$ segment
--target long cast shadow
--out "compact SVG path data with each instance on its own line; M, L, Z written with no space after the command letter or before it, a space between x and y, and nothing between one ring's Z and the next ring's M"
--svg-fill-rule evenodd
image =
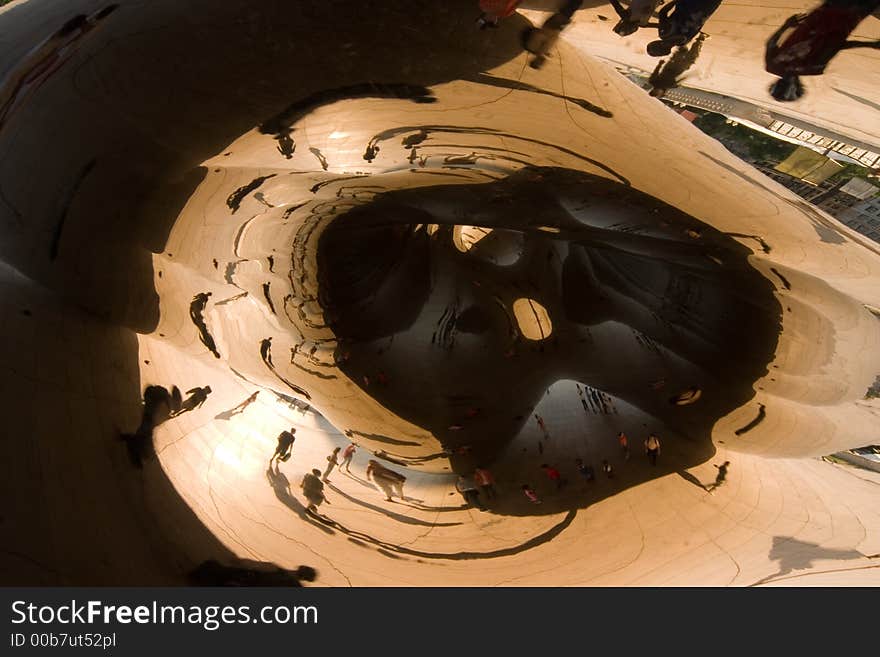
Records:
M375 512L380 513L392 519L405 524L418 525L432 527L445 527L462 525L464 523L458 522L446 522L448 523L426 521L392 511L359 499L345 492L331 483L328 485L333 491L351 502Z

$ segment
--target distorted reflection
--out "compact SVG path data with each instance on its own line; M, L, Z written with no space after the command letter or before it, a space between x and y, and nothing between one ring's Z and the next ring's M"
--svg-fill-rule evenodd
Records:
M268 555L258 563L204 557L188 577L199 584L299 583L315 573L283 559L286 549L306 550L331 565L333 550L421 564L515 557L582 528L578 513L664 477L704 500L735 494L729 479L745 476L734 451L786 456L816 455L876 435L877 354L876 289L880 250L769 180L657 101L694 75L720 0L611 2L615 25L596 20L588 27L629 38L656 28L658 38L637 49L651 55L650 95L564 38L577 25L580 1L530 2L345 3L353 18L341 26L324 2L231 4L223 9L188 0L202 8L198 29L178 25L181 7L162 2L154 26L138 2L58 18L36 47L23 48L0 89L0 135L6 164L0 164L0 207L11 229L3 260L129 336L80 345L69 372L99 363L83 397L103 405L122 389L117 418L94 413L104 425L137 426L113 445L149 478L154 453L188 505L235 554ZM792 38L815 23L815 14L790 19L776 36L767 66L792 88L821 68L780 64ZM34 140L62 139L56 115L36 106L76 98L57 158L33 153ZM792 559L780 538L768 557L781 563L777 579L811 564ZM840 48L867 12L850 8ZM856 558L815 548L816 558ZM74 404L55 415L89 414ZM168 30L169 50L151 35ZM539 22L516 11L545 10ZM59 192L50 200L29 181ZM836 11L829 0L817 15Z

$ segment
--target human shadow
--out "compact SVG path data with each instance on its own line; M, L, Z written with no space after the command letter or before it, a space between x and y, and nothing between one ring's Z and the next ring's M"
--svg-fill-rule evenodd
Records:
M202 387L196 387L187 391L187 399L183 400L179 408L171 413L171 417L177 417L185 413L190 412L199 408L203 405L212 391L211 386L204 386Z
M222 357L216 347L216 343L208 328L204 318L204 314L211 292L203 292L195 295L192 300L190 306L190 316L191 320L198 330L200 340L216 358Z
M703 490L706 490L706 486L695 476L685 470L679 470L675 473L686 481L698 487Z
M301 395L307 400L311 400L311 396L306 390L290 381L278 373L274 364L272 357L271 345L272 337L261 339L260 346L260 355L263 362L273 375L295 393Z
M142 398L143 402L140 424L133 433L119 433L118 438L125 442L129 457L133 465L138 468L142 468L144 461L153 458L155 454L153 436L155 428L171 418L182 407L181 394L177 386L173 386L170 391L159 385L147 385Z
M295 513L303 520L312 524L326 533L331 534L335 533L325 525L327 524L315 521L315 515L308 512L306 508L291 492L289 480L276 464L275 470L270 466L265 472L267 479L272 487L277 499L289 509Z
M437 522L431 522L398 513L371 503L361 500L347 493L331 483L328 483L329 488L341 496L353 503L368 509L382 514L392 519L405 524L418 525L432 527L440 527L457 526L464 523L458 522L449 522L445 523Z
M317 573L315 569L309 566L300 566L294 570L283 568L274 563L249 560L235 560L232 565L222 564L215 560L208 560L203 562L189 573L190 583L195 586L213 587L217 586L272 587L301 587L303 581L310 582L315 580Z
M215 419L228 421L233 417L244 412L246 408L256 401L259 391L257 391L239 404L231 409L220 413L215 416Z
M519 554L551 541L570 526L577 514L577 510L569 510L563 519L544 532L515 546L482 552L465 550L446 553L420 550L378 539L361 531L350 528L335 520L324 517L320 521L354 539L374 546L393 553L428 559L461 561L485 559L491 559Z
M513 90L529 92L565 100L585 110L606 118L613 118L613 113L584 99L570 96L537 87L533 85L516 80L498 77L481 72L469 79L480 84Z
M757 586L773 581L788 579L801 576L797 574L790 574L796 571L806 571L814 567L814 562L818 560L850 560L863 558L865 555L856 550L847 550L824 548L817 544L799 540L792 537L780 536L774 536L772 546L768 556L769 560L779 562L779 571L755 582L750 586Z

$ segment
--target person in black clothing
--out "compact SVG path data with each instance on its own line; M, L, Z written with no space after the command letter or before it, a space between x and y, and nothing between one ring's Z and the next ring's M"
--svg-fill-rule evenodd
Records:
M674 46L681 46L689 42L700 33L706 22L721 4L721 0L673 0L662 8L658 14L659 23L658 32L659 40L650 42L647 46L648 54L655 57L668 55Z
M194 296L190 305L190 314L191 320L198 330L200 340L217 359L221 357L213 337L208 330L204 317L204 312L206 308L211 292L203 292Z
M180 409L181 401L181 394L176 385L170 392L162 386L150 385L144 390L142 417L140 424L134 433L119 433L119 439L125 442L133 465L142 469L144 460L153 457L153 434L155 427L172 417L176 409Z
M296 428L292 428L288 431L282 431L277 438L277 446L275 451L270 460L270 466L273 462L280 461L287 461L290 457L295 439Z
M170 416L174 417L179 415L196 409L202 406L207 399L212 390L209 386L192 388L186 392L190 396L183 401L179 409Z

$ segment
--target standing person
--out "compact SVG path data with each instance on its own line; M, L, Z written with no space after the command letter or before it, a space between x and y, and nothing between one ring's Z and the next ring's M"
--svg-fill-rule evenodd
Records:
M628 445L628 439L626 435L623 431L620 431L617 436L619 444L624 460L628 461L630 456Z
M542 464L541 467L544 471L548 478L555 483L557 490L563 488L566 482L562 477L560 472L555 468L547 464Z
M542 503L537 494L530 486L529 484L523 484L522 489L525 496L530 502L534 504L538 504Z
M350 464L355 453L357 448L354 443L350 443L343 452L342 457L342 461L339 466L340 471L344 465L346 472L350 472Z
M706 22L721 4L721 0L673 0L661 8L658 14L658 32L659 40L650 42L647 46L648 54L655 57L668 55L674 46L681 46L689 42L701 32Z
M485 508L480 500L478 490L473 478L462 475L459 475L456 484L456 489L462 494L464 498L470 505L475 506L481 510L485 510Z
M536 420L539 427L543 433L544 439L549 441L550 435L545 423L543 417L536 413L534 416Z
M317 507L325 501L329 504L324 494L324 485L320 478L322 473L317 469L313 469L312 472L305 474L301 483L301 487L308 503L307 510L313 513L317 512Z
M474 472L474 479L476 483L486 496L487 499L494 499L496 495L494 477L490 471L478 465Z
M606 460L602 460L602 471L606 474L607 478L612 479L614 474L613 466Z
M330 455L327 456L328 465L326 467L322 477L322 481L329 484L329 480L328 478L333 469L338 463L338 455L340 451L341 447L335 447Z
M582 459L578 458L576 461L576 466L578 471L583 477L586 481L591 483L594 481L595 477L594 471L591 465L584 463Z
M657 458L660 453L660 442L658 437L653 433L651 433L648 439L644 442L646 455L653 466L656 466Z
M404 498L403 487L406 477L398 473L383 466L375 460L370 460L366 471L366 475L368 480L372 479L380 488L385 493L387 501L393 501L391 497L395 494L402 499Z
M720 486L725 482L730 462L726 461L721 465L714 465L718 470L714 484L711 484L707 489L708 492L712 493Z
M270 465L279 461L286 461L291 457L292 448L295 438L296 428L292 428L288 431L282 431L277 438L277 446L273 455L270 459Z
M799 76L822 75L831 60L842 50L861 47L880 48L880 41L865 41L847 40L850 35L862 21L880 6L880 0L828 0L807 14L792 15L768 40L765 53L765 67L768 72L781 78L770 87L771 95L778 101L794 101L805 93Z

